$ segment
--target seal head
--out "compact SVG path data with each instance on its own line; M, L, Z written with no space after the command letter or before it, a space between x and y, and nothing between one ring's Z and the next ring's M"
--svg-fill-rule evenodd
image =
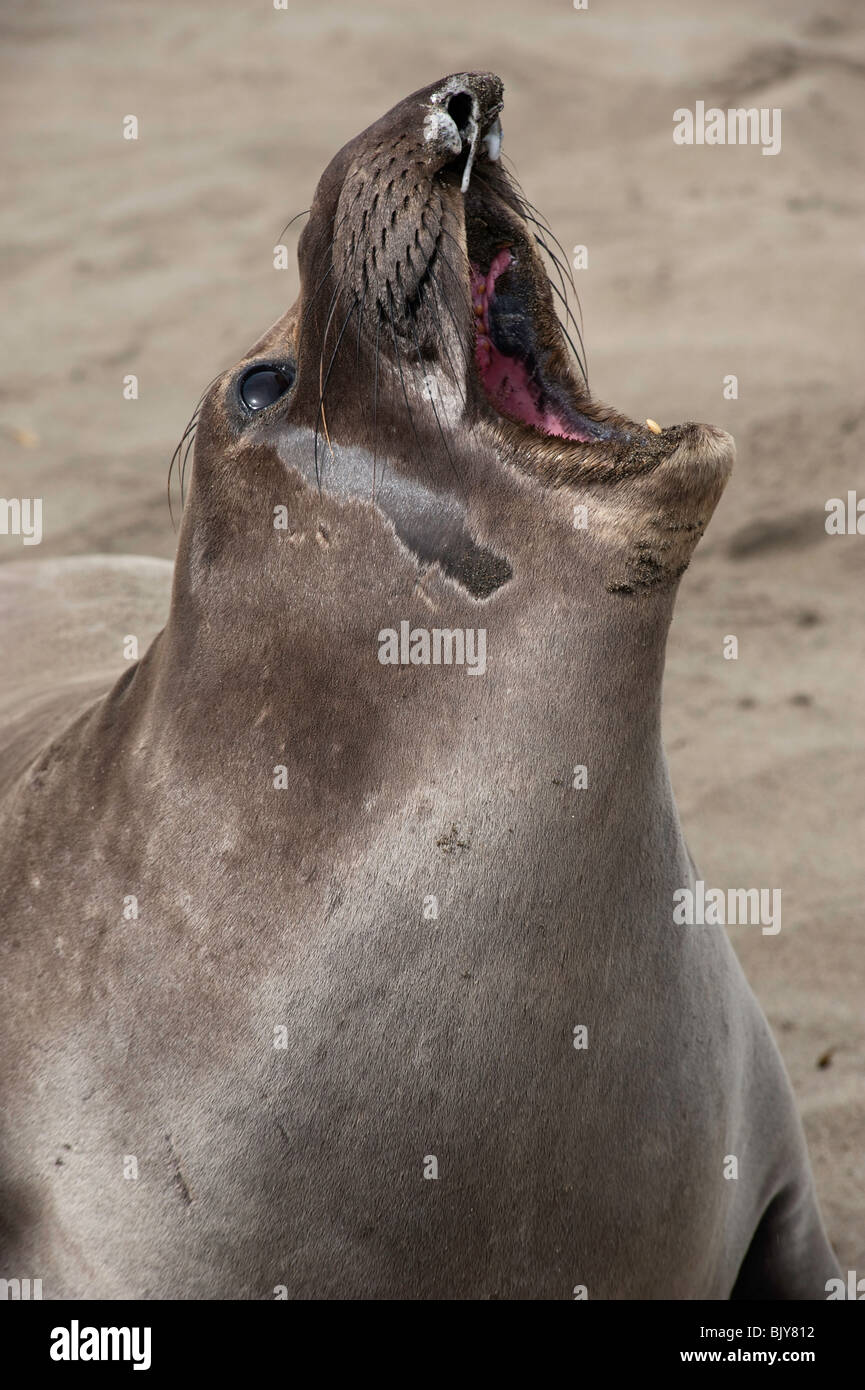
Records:
M566 284L549 279L544 257L549 252L558 278L563 272L549 232L502 163L502 83L493 74L461 72L410 95L344 147L322 175L299 245L301 292L298 301L210 391L200 412L193 485L201 496L194 516L210 515L214 529L196 548L213 555L220 546L223 508L212 504L223 483L231 488L236 513L236 480L251 477L250 459L277 459L320 491L372 500L422 569L433 563L478 600L487 598L511 578L515 544L482 499L502 471L530 478L538 528L556 507L550 494L565 492L564 506L587 503L594 517L594 559L610 592L625 596L653 589L669 590L684 569L724 487L733 459L733 441L724 432L705 425L640 425L596 401L589 392L574 322L569 331L556 316L556 297L567 308Z

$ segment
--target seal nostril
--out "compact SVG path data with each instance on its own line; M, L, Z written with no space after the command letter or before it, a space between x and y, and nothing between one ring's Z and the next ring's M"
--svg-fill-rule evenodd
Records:
M448 100L446 109L448 114L454 122L460 135L463 140L469 138L468 128L473 112L473 104L470 95L464 92L458 92Z
M289 390L294 380L293 370L289 367L284 368L272 366L254 368L245 375L240 382L239 391L241 399L248 409L256 411L263 409L272 404Z

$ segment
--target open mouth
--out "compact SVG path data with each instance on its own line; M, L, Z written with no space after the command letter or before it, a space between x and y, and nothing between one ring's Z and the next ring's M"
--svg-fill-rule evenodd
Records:
M650 454L673 443L652 420L642 426L592 401L581 370L574 366L554 303L552 287L539 249L544 239L535 236L521 198L499 162L500 126L496 119L495 137L464 139L463 148L450 168L461 181L474 331L474 372L484 401L501 425L504 421L552 441L590 446L603 444L609 452L621 456L648 445Z
M550 285L542 260L521 217L488 183L481 189L467 189L465 212L474 327L474 367L485 398L497 415L546 437L589 445L602 442L625 445L634 437L623 421L597 418L585 385L576 375L564 345L562 329L552 301ZM505 175L499 175L501 193L506 195Z
M475 316L475 362L478 375L488 400L499 413L515 422L529 426L543 434L588 443L610 434L563 400L561 390L554 392L540 365L531 320L518 295L508 291L507 286L514 261L513 248L504 247L496 253L486 275L476 263L470 262L473 312ZM503 286L498 285L499 277L504 277Z
M322 345L317 384L323 398L335 354L354 314L359 342L364 337L378 365L380 351L392 360L396 389L406 394L405 361L418 368L413 383L443 431L426 369L433 361L474 423L494 431L510 462L546 477L621 475L653 466L677 447L677 429L638 424L591 398L568 299L569 265L553 253L555 243L501 161L501 84L494 74L454 74L403 103L341 152L332 177L339 191L333 213L330 259L337 274L331 285L318 277L310 303L321 293ZM564 304L561 322L553 296L557 294ZM324 361L324 343L332 353L330 366ZM341 328L334 314L346 310ZM424 410L424 428L433 426Z

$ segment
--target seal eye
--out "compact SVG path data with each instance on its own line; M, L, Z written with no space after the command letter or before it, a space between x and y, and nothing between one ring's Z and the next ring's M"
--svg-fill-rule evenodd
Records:
M258 411L271 405L288 391L293 383L295 373L289 368L270 366L253 368L240 382L240 397L249 410Z

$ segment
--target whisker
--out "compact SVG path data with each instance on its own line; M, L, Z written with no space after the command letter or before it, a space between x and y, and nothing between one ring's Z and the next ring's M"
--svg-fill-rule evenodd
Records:
M457 336L457 340L463 350L464 364L467 369L468 359L468 344L464 334L464 329L457 321L444 288L440 283L438 277L430 264L428 272L433 282L441 292L443 301L453 324ZM449 265L442 252L437 253Z
M548 277L550 286L564 307L566 318L572 323L579 345L579 350L568 332L566 323L559 322L587 388L589 384L586 352L582 334L582 322L578 323L568 300L566 285L570 284L575 296L582 321L582 310L573 275L567 260L567 254L544 216L526 197L508 161L509 177L512 186L510 190L517 204L521 216L535 228L532 232L533 239L546 254L555 269L561 283L561 291L553 279ZM494 192L499 192L478 171L476 175L477 181ZM563 262L546 240L547 235L564 257Z
M318 417L320 416L324 433L330 451L332 463L336 463L334 453L328 430L324 406L325 397L329 380L340 345L351 317L358 305L356 298L351 305L341 328L322 385L321 374L321 365L323 361L323 346L320 361L320 393L315 435L315 462L316 478L321 495L321 486L318 462ZM331 323L328 319L328 328ZM328 334L325 330L325 339Z
M542 231L551 238L561 255L561 261L546 243L542 242L547 253L565 274L574 294L580 314L580 330L582 326L582 309L568 254L558 239L544 214L530 202L516 177L512 175L517 191L518 198L528 218Z
M329 276L334 273L334 266L331 264L311 297L305 305L304 312L301 321L301 329L305 326L307 317L310 312L317 297Z
M582 349L582 355L576 349L565 328L566 335L576 358L582 374L588 387L588 376L585 358L585 347L582 335L581 326L576 320L567 297L566 281L559 259L539 234L535 231L533 235L536 242L546 253L552 263L556 268L562 287L561 292L552 280L550 280L551 287L563 304L567 315L570 319L573 325ZM534 218L528 217L529 221L535 222ZM573 284L573 280L569 277L570 283ZM579 306L579 296L577 300Z
M377 313L375 351L373 406L373 478L372 501L375 502L376 482L377 443L377 411L379 368L379 345L382 316L381 306L376 300Z
M423 303L429 305L434 313L439 333L439 340L447 359L454 380L464 406L467 404L465 393L463 389L463 381L467 372L467 363L463 361L463 372L462 377L457 373L447 342L447 338L439 312L437 298L432 283L424 286L423 297ZM432 275L431 264L427 269L427 273Z
M308 215L311 209L307 209L297 214L288 221L282 229L276 241L281 242L283 237L288 230L298 218Z
M207 385L201 393L195 407L178 444L173 452L169 465L167 481L167 497L171 523L175 530L171 492L171 486L173 473L186 443L186 451L179 472L181 495L181 509L185 501L183 487L185 464L198 423L200 412L207 394L222 374L218 373Z
M171 483L174 469L187 438L193 437L197 426L200 406L197 406L192 416L186 426L180 440L173 453L169 464L167 494L170 518L174 526L173 507L171 493ZM181 504L183 501L183 487L181 479Z
M392 306L393 300L393 290L388 285L389 299L388 308L391 325L392 337L402 390L411 425L419 450L419 455L432 481L431 471L426 460L422 444L416 428L406 388L402 365L402 357L398 345Z
M360 353L361 333L363 321L363 313L368 291L368 285L364 290L359 306L357 322L355 377L357 389L357 398L365 429L367 421L366 413L360 381Z
M452 456L436 407L434 396L430 394L430 401L444 449L450 465L458 484L462 487L463 483ZM404 317L411 327L420 366L423 372L425 364L414 321L406 306Z

